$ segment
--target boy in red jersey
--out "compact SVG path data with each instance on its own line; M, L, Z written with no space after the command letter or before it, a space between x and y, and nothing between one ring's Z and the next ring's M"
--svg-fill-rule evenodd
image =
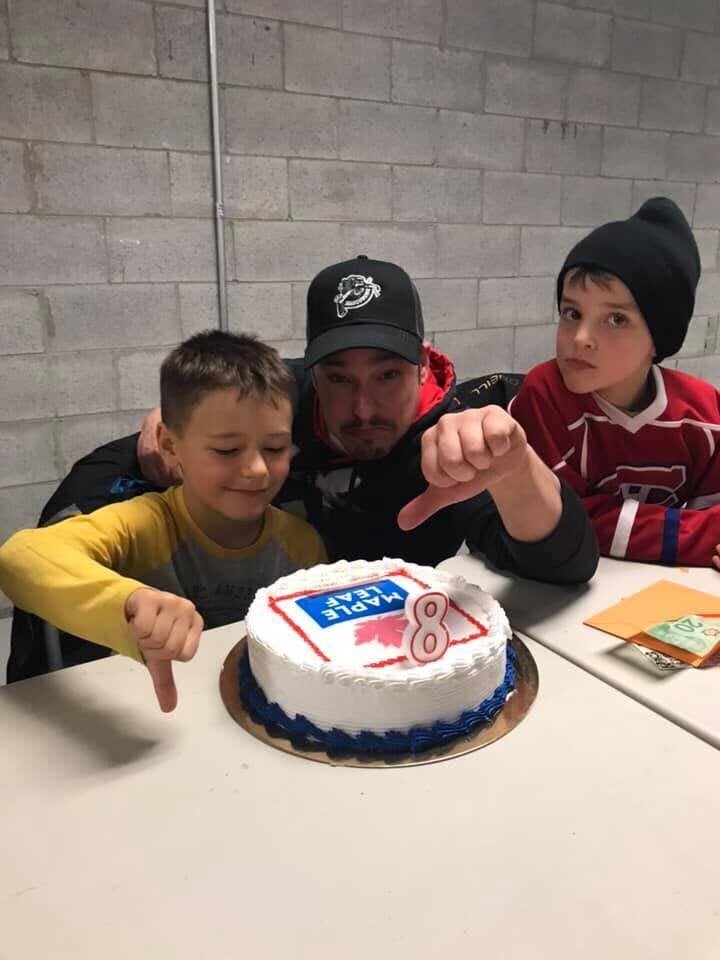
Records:
M709 383L657 364L681 348L693 310L701 262L692 232L680 209L667 197L648 200L629 220L608 223L591 232L572 249L560 272L557 284L559 316L555 359L533 367L509 409L526 431L529 443L552 469L581 496L597 533L601 554L638 561L720 567L720 395Z

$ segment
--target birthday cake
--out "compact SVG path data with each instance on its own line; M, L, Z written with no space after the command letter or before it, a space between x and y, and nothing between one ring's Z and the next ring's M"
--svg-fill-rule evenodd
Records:
M258 592L246 616L247 648L239 667L240 697L255 720L295 741L323 745L329 752L380 753L417 752L446 742L492 720L511 693L515 682L515 654L508 642L511 632L504 611L491 596L462 578L398 560L387 559L371 562L359 561L320 565L282 578Z

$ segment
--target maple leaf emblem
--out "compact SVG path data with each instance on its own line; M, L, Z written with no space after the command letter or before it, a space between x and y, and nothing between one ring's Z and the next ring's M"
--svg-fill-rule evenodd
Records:
M399 648L402 644L403 634L408 624L407 619L403 613L367 619L355 626L354 634L355 638L355 646L376 641L387 647L393 646Z

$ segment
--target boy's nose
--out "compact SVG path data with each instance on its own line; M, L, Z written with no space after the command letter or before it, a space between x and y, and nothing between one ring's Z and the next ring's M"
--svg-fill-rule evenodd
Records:
M249 478L261 478L267 475L268 472L266 463L259 450L250 453L243 459L242 466L242 475Z
M582 349L591 349L595 344L594 336L590 327L588 324L580 324L575 331L575 344Z

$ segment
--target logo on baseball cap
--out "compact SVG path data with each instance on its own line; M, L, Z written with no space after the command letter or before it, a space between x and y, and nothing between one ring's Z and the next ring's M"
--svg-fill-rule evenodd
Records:
M310 367L334 353L351 348L375 348L396 354L417 365L421 360L424 329L420 299L416 288L408 274L400 267L390 262L371 260L366 256L361 255L352 260L332 265L320 272L310 284L307 297L307 347L305 355L305 368Z

